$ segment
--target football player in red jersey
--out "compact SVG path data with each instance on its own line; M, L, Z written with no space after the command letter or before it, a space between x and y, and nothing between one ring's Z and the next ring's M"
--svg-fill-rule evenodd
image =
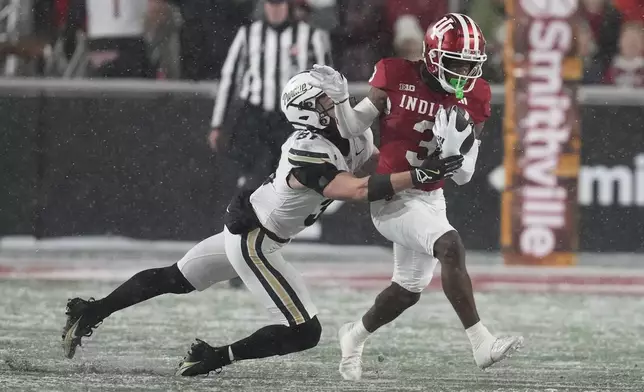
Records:
M464 157L463 166L450 177L458 186L469 182L474 172L484 122L490 115L491 90L488 83L481 78L481 67L486 59L484 38L478 25L468 15L449 13L429 27L425 35L423 60L414 62L398 58L384 58L377 63L369 81L371 88L367 97L351 108L346 78L328 66L316 66L312 73L318 84L336 103L335 110L341 133L347 139L361 134L378 118L380 127L380 156L377 173L386 174L407 170L432 154L438 154L442 157L461 153ZM394 243L394 271L391 285L377 296L374 304L360 320L344 325L339 332L342 357L340 372L346 380L361 379L361 357L365 341L374 331L393 320L418 301L422 290L430 283L437 261L441 262L441 279L444 292L460 319L471 343L476 364L484 369L501 360L521 346L522 337L496 338L480 321L473 295L471 281L465 266L465 250L459 234L450 224L446 215L446 205L442 188L446 179L439 174L424 188L405 191L390 199L371 203L372 220L380 233ZM457 129L457 109L449 112L444 109L455 105L464 108L471 123L464 131ZM474 133L476 140L467 147L463 141L468 132Z

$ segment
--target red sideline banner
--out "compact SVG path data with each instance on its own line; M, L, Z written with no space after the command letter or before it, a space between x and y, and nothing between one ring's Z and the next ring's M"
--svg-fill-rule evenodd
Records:
M577 0L507 0L508 24L505 55L506 75L506 109L504 121L506 188L502 197L501 243L506 264L557 265L573 265L578 247L578 225L577 186L580 164L580 129L577 98L577 89L581 74L581 61L577 56L575 33L578 25L579 5Z

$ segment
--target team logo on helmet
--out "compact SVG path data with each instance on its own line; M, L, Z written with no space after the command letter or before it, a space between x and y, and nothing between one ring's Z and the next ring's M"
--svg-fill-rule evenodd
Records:
M293 100L298 97L305 93L310 89L310 85L306 84L308 83L303 83L286 92L282 95L282 99L285 106L286 105Z
M433 39L442 39L446 32L454 28L454 20L448 17L444 17L436 23L433 27L430 37Z

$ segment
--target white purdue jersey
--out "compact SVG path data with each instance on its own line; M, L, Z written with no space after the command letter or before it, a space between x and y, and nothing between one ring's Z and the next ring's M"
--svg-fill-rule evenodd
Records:
M333 143L318 134L307 131L298 131L292 134L282 146L282 152L278 167L271 180L266 182L251 195L250 200L256 215L263 227L284 239L290 239L308 226L312 225L333 201L311 189L292 189L287 182L291 169L308 164L332 164L339 170L354 173L370 158L374 151L373 135L370 129L362 136L349 140L350 148L349 154L345 157Z
M148 0L86 0L88 39L113 38L139 38L143 36L145 19L147 14Z

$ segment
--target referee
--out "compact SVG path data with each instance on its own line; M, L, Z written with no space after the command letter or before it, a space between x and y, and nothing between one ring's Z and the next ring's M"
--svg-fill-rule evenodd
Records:
M232 43L223 66L211 123L212 129L208 138L211 149L221 152L222 126L225 122L226 136L229 136L229 156L240 167L241 175L238 181L238 187L253 189L259 186L271 173L278 164L281 145L292 131L292 127L283 117L280 111L280 93L287 81L297 73L312 67L314 63L329 64L329 46L326 32L312 27L307 23L294 21L288 0L264 0L264 18L241 27ZM230 115L232 97L238 98L241 104L234 115Z

